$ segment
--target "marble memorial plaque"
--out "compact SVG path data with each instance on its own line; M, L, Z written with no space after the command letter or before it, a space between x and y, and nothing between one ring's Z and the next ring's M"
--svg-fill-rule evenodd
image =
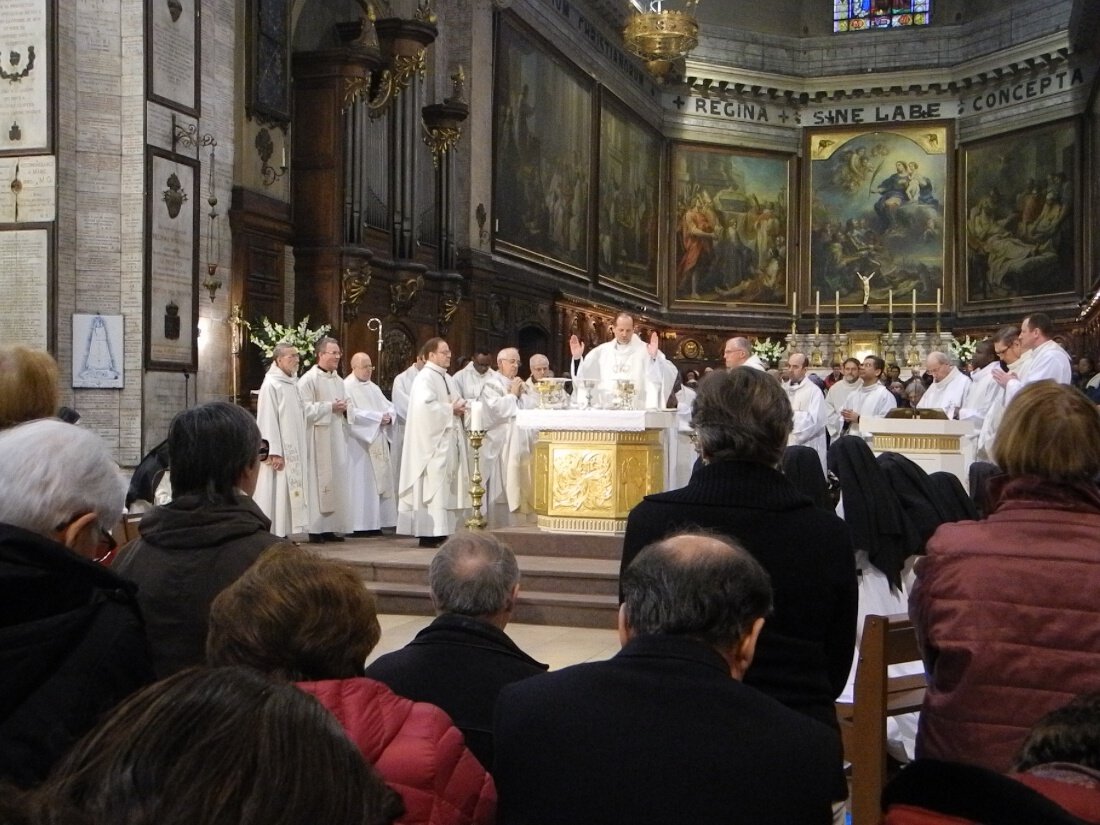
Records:
M150 31L149 36L151 73L150 98L173 108L198 116L200 106L197 79L198 54L196 0L149 0L147 11Z
M45 229L0 231L0 271L5 274L4 300L0 302L0 341L11 344L20 344L46 350L48 342L49 232Z
M0 23L0 153L19 153L48 152L50 148L49 121L49 69L52 56L48 49L48 0L4 0Z
M124 387L123 332L123 315L84 314L77 313L72 316L73 331L72 362L72 387L77 388L120 388Z
M53 222L56 214L56 159L52 155L31 157L0 157L0 223Z
M197 250L196 245L199 214L197 185L198 163L184 159L173 159L154 149L150 154L148 237L148 315L146 323L149 365L154 368L175 369L194 369L197 361L196 316Z

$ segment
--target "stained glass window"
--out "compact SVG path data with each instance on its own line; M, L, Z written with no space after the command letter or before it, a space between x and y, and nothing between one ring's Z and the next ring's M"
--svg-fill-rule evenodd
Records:
M834 32L842 32L912 26L927 25L931 18L931 0L834 0Z

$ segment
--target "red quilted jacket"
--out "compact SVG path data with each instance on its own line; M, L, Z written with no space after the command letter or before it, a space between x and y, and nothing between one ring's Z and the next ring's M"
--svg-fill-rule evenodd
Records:
M380 682L365 678L298 683L300 689L314 696L334 714L368 762L376 768L388 784L402 796L407 811L398 822L407 825L490 825L495 821L497 796L492 778L465 746L463 736L445 712L433 705L400 697Z

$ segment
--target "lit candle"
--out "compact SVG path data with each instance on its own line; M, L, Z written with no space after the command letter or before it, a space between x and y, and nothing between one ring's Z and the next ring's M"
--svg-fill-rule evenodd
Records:
M835 314L837 318L839 318L840 312L840 293L838 289L835 294Z
M891 288L888 292L888 316L892 317L893 311L893 292Z
M916 287L912 291L912 314L915 319L917 302L916 293Z
M820 290L817 290L815 294L815 317L820 317Z
M284 171L287 167L287 160L286 147L284 143L281 150L281 167Z
M470 426L472 431L484 431L483 420L483 411L482 402L478 401L473 401L471 405Z
M797 291L792 291L791 295L792 311L792 316L798 316L797 305Z
M942 296L941 289L937 287L936 296L936 314L939 315L941 311L941 300Z

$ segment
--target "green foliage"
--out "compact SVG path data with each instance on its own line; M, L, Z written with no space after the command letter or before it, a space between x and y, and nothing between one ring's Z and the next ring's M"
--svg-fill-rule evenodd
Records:
M331 330L331 325L324 325L316 329L309 329L309 316L308 315L295 326L286 326L272 321L266 317L261 317L258 328L248 325L249 333L249 340L261 350L264 363L272 362L274 349L277 344L284 342L295 346L300 353L299 372L303 372L312 366L314 359L314 349L316 342Z

